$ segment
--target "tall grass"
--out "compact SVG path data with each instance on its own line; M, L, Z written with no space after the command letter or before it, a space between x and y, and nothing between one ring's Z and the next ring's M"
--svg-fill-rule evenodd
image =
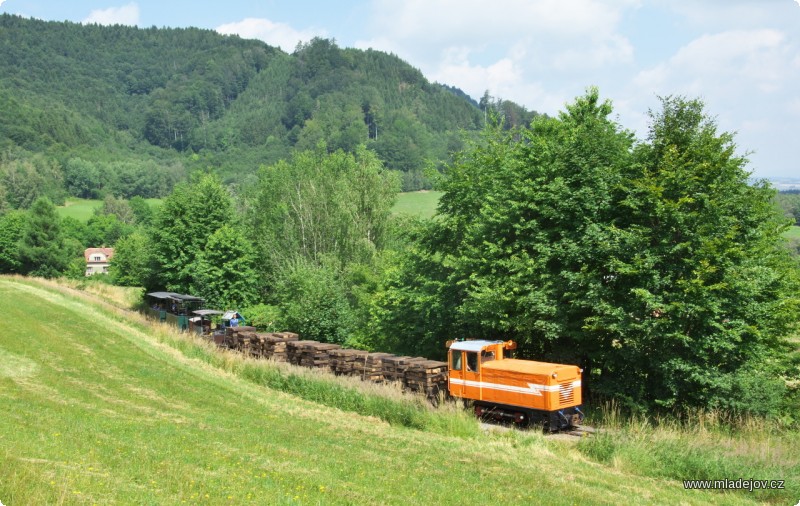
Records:
M591 459L625 472L634 472L645 476L678 480L735 480L739 479L784 480L785 490L756 490L751 493L760 500L779 501L791 497L800 498L800 435L795 431L781 428L771 421L748 416L732 417L718 411L698 411L680 420L668 417L650 417L643 415L623 415L618 405L610 404L599 411L598 426L603 428L593 437L582 439L578 445L579 450Z
M300 367L275 361L249 358L236 352L222 351L208 341L190 334L180 333L167 325L158 325L158 334L163 341L178 349L187 357L197 359L252 383L290 394L309 401L346 411L374 417L395 425L463 438L479 436L480 431L478 422L464 410L462 403L450 402L440 403L440 409L435 409L421 396L404 392L398 383L379 384L362 381L355 377L335 376L325 371Z
M144 289L139 287L125 287L112 284L103 276L98 275L79 280L67 279L59 280L57 284L89 293L121 309L129 309L135 307L141 300Z

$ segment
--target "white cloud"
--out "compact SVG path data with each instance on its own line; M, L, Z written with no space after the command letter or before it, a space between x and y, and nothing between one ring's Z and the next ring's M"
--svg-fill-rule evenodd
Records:
M4 0L0 0L0 6L2 6L2 4L6 1Z
M559 110L574 92L581 93L593 80L586 80L585 76L632 64L634 57L633 44L618 30L625 12L639 7L639 0L573 0L569 2L558 0L498 0L488 3L483 0L373 0L370 28L375 35L372 39L357 41L354 45L360 48L372 48L394 53L418 67L431 79L459 87L477 100L487 88L493 96L515 101L535 110L553 113ZM545 92L545 84L556 75L581 82L578 86L572 81Z
M762 93L772 93L787 87L793 56L784 34L776 30L763 29L759 30L735 30L712 35L703 35L678 50L668 61L640 72L633 82L639 87L659 93L677 92L690 94L711 93L719 95L738 93L745 89Z
M105 9L93 10L83 22L85 24L116 25L125 25L134 26L139 23L139 6L135 3L131 3L121 7L112 7Z
M599 0L575 0L567 3L557 0L544 0L533 2L526 0L498 0L489 4L481 0L438 0L397 2L389 0L376 0L375 24L382 35L400 42L420 54L432 47L463 45L482 48L482 53L473 56L486 66L493 59L511 56L506 54L497 55L498 49L522 45L530 59L526 66L549 68L557 65L565 69L583 68L587 65L598 66L612 61L629 59L631 46L616 30L624 9L636 3L631 1L604 2ZM581 58L574 57L580 52Z
M389 34L394 38L408 39L421 36L428 40L464 40L468 42L514 38L523 35L553 35L559 38L608 33L618 24L622 10L639 4L636 0L603 1L599 0L573 0L569 2L558 0L542 0L533 2L528 0L498 0L488 3L484 0L408 0L400 3L395 0L374 0L373 5L373 18L378 32Z
M591 68L599 68L611 65L631 63L633 59L634 49L628 39L617 34L609 34L596 44L588 44L584 47L568 48L557 52L553 60L553 67L558 70L582 69Z
M298 42L307 42L316 36L323 37L328 36L325 30L317 29L297 30L284 23L278 23L262 18L247 18L241 21L222 25L216 28L216 31L222 34L236 34L244 38L261 40L272 46L277 46L286 52L293 52Z
M690 98L700 98L705 102L707 112L716 117L721 131L737 132L736 141L742 152L751 151L751 167L762 177L797 174L797 169L792 167L796 158L785 147L792 145L791 136L800 113L800 102L796 90L796 84L800 79L800 55L796 41L790 33L783 30L756 25L747 29L736 28L715 33L705 33L676 49L672 56L649 68L639 71L626 88L618 92L631 100L622 111L629 123L641 131L641 116L637 117L635 112L659 107L655 95L684 95Z
M519 64L525 58L525 47L515 46L509 52L509 56L501 58L485 66L469 62L470 49L463 47L451 47L444 50L439 64L428 76L431 80L456 85L477 100L488 90L493 96L514 101L520 104L538 103L537 110L557 111L564 103L563 96L547 93L540 82L527 80L524 75L524 68Z

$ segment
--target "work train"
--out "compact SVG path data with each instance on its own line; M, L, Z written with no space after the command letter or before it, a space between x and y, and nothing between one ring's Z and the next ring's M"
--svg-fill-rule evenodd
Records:
M551 431L565 430L579 426L583 422L582 403L582 370L576 366L510 358L510 352L516 348L514 341L461 340L447 342L447 393L454 398L460 398L472 405L477 418L506 422L524 427L537 425ZM224 314L220 311L208 310L192 310L191 306L202 307L202 299L170 292L154 292L146 295L158 301L149 311L160 320L175 324L182 329L195 329L199 334L207 331L205 316ZM175 314L167 309L169 304L178 309Z

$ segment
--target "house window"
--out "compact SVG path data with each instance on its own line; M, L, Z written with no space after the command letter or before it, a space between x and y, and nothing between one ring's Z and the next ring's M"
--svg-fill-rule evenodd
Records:
M94 256L93 259L95 261L102 261L102 257L98 255L99 256Z

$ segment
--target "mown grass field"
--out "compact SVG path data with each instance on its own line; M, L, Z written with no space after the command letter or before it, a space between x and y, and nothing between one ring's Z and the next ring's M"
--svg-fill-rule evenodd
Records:
M412 192L400 193L392 210L396 214L403 214L429 218L435 214L437 205L442 192L432 191L421 191L419 192ZM57 211L62 218L69 216L83 222L87 222L98 208L102 206L102 200L92 199L84 199L72 197L67 199L64 206L58 206ZM154 209L161 205L162 199L145 199Z
M85 223L94 213L94 211L102 206L102 200L83 199L72 197L66 200L64 206L57 206L57 212L62 218L71 217Z
M64 206L57 206L57 213L63 218L68 216L85 223L92 217L96 209L100 208L103 204L103 200L91 199L83 199L72 197L66 200ZM146 199L150 206L154 209L161 205L162 199Z
M792 226L784 233L784 237L791 239L793 239L800 240L800 226Z
M435 214L442 192L434 191L421 191L417 192L410 192L400 193L393 209L394 214L403 214L415 216L423 218L430 218Z
M669 432L634 427L582 445L515 431L485 432L457 406L435 411L389 387L370 386L351 380L217 351L204 341L143 320L140 316L114 307L130 302L131 291L104 292L101 297L49 282L0 276L0 303L7 323L0 332L0 499L5 505L54 504L398 504L751 504L760 499L795 504L795 496L688 491L669 473L675 464L661 462L657 474L650 476L645 466L684 455L695 473L698 459L729 448L727 472L753 472L753 468L737 467L737 462L775 460L779 472L797 471L798 447L790 438L769 433L743 444L730 435L696 432L674 442ZM752 476L758 478L798 479L794 476ZM661 436L650 446L648 434Z

